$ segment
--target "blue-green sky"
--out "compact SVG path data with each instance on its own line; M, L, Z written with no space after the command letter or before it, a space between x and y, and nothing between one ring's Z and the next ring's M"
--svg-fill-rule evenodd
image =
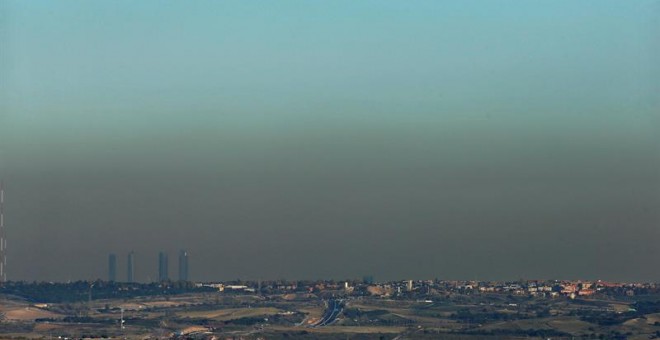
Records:
M377 278L599 278L617 280L660 280L655 259L660 258L660 14L660 1L482 1L4 1L0 2L0 175L5 181L10 278L56 280L104 277L107 252L118 252L121 265L128 250L138 253L138 279L155 278L157 251L190 250L192 279L360 277L369 273Z

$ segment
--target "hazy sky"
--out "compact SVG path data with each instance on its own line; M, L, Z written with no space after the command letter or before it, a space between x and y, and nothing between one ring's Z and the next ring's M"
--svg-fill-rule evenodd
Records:
M118 253L118 279L125 279L126 253L136 251L136 277L143 281L157 277L157 251L169 251L171 276L176 277L178 249L189 250L191 279L356 278L372 274L377 280L412 278L499 279L538 278L569 278L660 281L660 1L525 1L348 1L0 1L0 175L5 181L9 274L11 280L55 280L107 278L107 254Z

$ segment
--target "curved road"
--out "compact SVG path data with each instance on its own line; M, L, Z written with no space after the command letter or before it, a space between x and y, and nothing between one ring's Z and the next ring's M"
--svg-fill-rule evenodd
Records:
M343 309L342 301L340 300L330 299L328 302L328 306L321 319L315 323L310 326L313 327L317 327L324 326L330 324L335 321Z

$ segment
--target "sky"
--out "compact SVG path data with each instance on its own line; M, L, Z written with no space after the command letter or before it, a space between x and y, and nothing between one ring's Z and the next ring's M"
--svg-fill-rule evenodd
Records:
M425 1L4 1L0 2L0 178L4 179L8 279L59 281L106 278L108 253L118 254L118 280L125 279L127 252L136 251L136 279L147 282L156 279L158 251L169 252L171 276L176 277L178 250L187 249L189 254L191 280L360 278L369 274L377 280L408 279L598 279L618 281L660 281L660 81L660 0Z

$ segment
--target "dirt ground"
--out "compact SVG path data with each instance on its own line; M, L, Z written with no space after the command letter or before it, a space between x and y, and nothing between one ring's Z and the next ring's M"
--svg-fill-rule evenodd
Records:
M18 307L20 308L8 309L4 311L5 317L7 320L24 321L33 321L40 318L54 318L61 317L61 315L48 311L40 309L33 307Z
M274 315L283 311L279 309L270 307L261 307L259 308L242 308L222 309L207 311L196 311L177 313L180 317L201 318L205 318L223 321L247 317L252 317L266 315Z

